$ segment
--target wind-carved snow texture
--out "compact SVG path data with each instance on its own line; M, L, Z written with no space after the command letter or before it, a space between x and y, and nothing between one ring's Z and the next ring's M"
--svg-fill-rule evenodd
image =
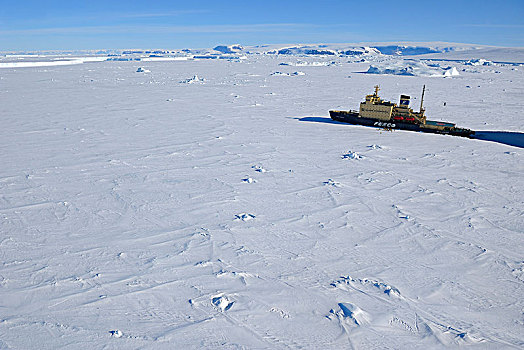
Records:
M66 54L0 56L0 251L0 349L104 348L354 349L430 349L467 346L490 349L523 348L524 221L524 165L522 158L524 71L519 65L520 49L478 48L466 45L400 44L385 45L218 46L213 49L107 51L79 64L38 67L39 63L74 59ZM378 83L381 98L398 103L399 94L411 95L411 107L418 111L422 86L426 85L424 105L428 119L453 122L479 132L476 139L356 126L331 121L327 111L355 109ZM461 75L450 78L362 74L371 65L404 65L422 61L428 68L455 66ZM270 76L277 71L291 75L299 67L305 76ZM138 66L151 72L137 72Z
M332 321L338 321L349 338L350 343L354 346L359 342L360 334L356 334L353 338L354 331L348 326L381 327L389 328L391 332L401 331L423 340L431 339L433 346L438 344L446 346L468 344L483 343L487 341L473 332L468 332L446 324L439 320L425 318L424 311L419 309L416 301L402 297L398 289L381 281L365 278L353 278L349 276L343 276L330 285L336 289L349 292L345 297L362 301L370 298L374 304L372 313L366 312L356 305L348 302L338 303L338 308L332 309L326 317ZM389 297L398 300L394 309L390 305ZM384 293L389 299L383 298Z

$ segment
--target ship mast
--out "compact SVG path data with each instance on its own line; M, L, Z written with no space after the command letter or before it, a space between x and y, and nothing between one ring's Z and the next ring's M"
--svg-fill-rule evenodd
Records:
M423 89L422 94L420 106L420 113L424 114L422 113L424 113L423 104L425 89L425 85L423 85Z
M375 87L375 91L374 96L378 97L378 92L380 89L379 90L379 85L376 85Z

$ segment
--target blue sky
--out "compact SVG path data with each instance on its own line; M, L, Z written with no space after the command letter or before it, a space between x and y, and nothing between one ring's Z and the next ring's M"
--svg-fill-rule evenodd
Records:
M13 50L53 50L128 48L162 48L169 49L213 47L218 44L229 44L238 43L246 45L289 43L339 43L413 41L440 41L524 47L524 0L473 1L457 0L351 1L267 0L221 1L195 0L191 1L75 0L62 1L46 0L0 0L0 51Z

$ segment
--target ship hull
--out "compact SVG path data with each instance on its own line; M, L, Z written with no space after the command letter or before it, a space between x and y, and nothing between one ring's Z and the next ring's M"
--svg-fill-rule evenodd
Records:
M394 129L440 134L445 134L464 137L472 137L475 132L471 130L453 127L448 127L444 126L440 128L434 128L428 127L423 124L416 124L399 121L382 121L371 118L360 117L358 112L350 111L329 111L331 119L341 122L357 125L369 126L386 129Z

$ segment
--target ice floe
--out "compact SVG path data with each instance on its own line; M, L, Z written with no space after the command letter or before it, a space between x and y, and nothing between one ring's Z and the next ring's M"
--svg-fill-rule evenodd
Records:
M458 76L459 73L456 67L448 66L443 67L437 64L427 64L423 62L415 61L403 61L399 62L392 62L374 65L370 65L368 69L365 73L371 74L392 75L415 76L445 77L450 76Z
M238 52L243 50L243 48L241 45L237 44L233 45L229 45L227 46L225 45L221 45L214 47L214 50L217 51L227 54L238 53Z
M465 62L464 61L464 65L475 66L491 66L495 64L491 61L487 60L480 58L482 59L472 59Z

